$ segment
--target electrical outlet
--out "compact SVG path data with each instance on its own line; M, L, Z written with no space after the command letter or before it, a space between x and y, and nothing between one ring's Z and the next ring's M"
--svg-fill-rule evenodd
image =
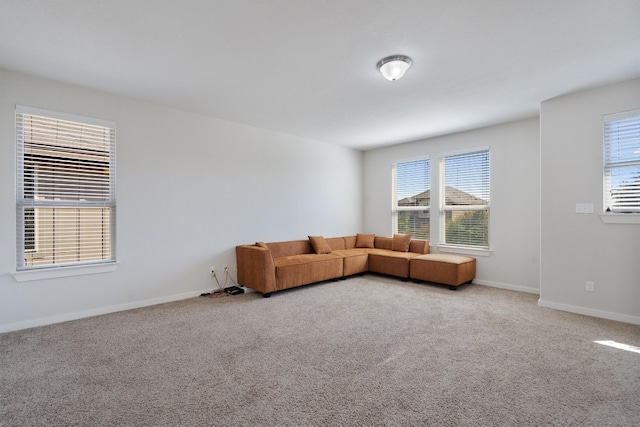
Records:
M595 283L591 281L587 281L586 284L586 291L590 292L594 292L595 290Z

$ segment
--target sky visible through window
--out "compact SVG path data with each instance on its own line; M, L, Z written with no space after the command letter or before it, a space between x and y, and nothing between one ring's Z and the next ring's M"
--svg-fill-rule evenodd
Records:
M431 188L431 171L429 159L423 159L414 161L398 163L396 172L397 186L397 195L399 201L407 197L411 197L421 193Z
M609 141L608 149L605 153L605 162L612 166L618 166L611 172L611 188L615 189L625 185L629 185L640 180L640 165L623 165L633 162L640 162L640 117L634 117L632 118L608 122L605 129L608 133Z
M450 186L484 200L489 201L489 190L487 186L489 179L489 150L475 153L447 157L447 163L445 177L446 186ZM431 171L429 159L397 163L397 200L415 196L431 188Z
M489 202L489 164L489 150L472 153L468 153L457 155L447 156L445 160L445 186L452 187L486 201Z

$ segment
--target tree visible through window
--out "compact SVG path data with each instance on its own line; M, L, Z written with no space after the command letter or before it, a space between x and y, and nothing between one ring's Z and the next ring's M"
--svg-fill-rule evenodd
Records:
M17 269L21 270L39 267L114 261L115 191L115 130L113 125L102 125L91 119L80 121L67 120L62 114L20 107L16 115L17 157L17 198L16 202L18 235L17 242Z

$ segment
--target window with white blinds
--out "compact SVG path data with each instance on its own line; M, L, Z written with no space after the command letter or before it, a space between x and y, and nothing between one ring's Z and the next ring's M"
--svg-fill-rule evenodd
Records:
M464 246L480 248L489 248L489 219L490 197L490 153L488 149L478 151L449 155L445 155L441 160L441 175L440 184L441 206L440 212L441 222L441 243L448 245Z
M394 205L393 209L394 233L409 234L418 239L430 240L430 213L431 171L430 159L422 159L413 161L399 162L394 165Z
M19 106L16 110L17 171L16 211L17 215L17 271L37 268L111 262L115 261L115 127L113 123Z
M606 211L617 213L640 213L640 109L628 112L604 116L604 206Z

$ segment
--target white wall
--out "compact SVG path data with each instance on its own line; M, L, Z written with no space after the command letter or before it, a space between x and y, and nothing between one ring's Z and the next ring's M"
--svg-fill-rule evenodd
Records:
M591 315L640 324L640 224L604 224L599 215L603 210L603 115L640 108L640 78L631 81L559 97L543 102L541 108L541 305ZM579 203L594 203L594 214L575 214L575 205ZM586 292L586 281L595 281L595 292Z
M8 71L0 70L0 272L0 332L193 296L214 286L208 272L208 266L235 265L235 244L306 238L310 234L336 236L356 233L362 229L362 152L314 142L217 119L162 107ZM18 283L11 274L15 269L15 162L14 109L18 104L114 121L117 125L117 272Z
M365 152L364 161L364 229L369 232L387 236L392 232L391 208L392 204L392 162L430 156L432 165L432 200L438 200L439 193L438 161L441 154L490 146L491 158L491 189L490 234L491 257L477 256L477 283L535 293L539 292L539 119L533 118L501 125L410 143L382 148ZM433 251L437 252L439 226L436 213L432 210L431 233L431 244Z

